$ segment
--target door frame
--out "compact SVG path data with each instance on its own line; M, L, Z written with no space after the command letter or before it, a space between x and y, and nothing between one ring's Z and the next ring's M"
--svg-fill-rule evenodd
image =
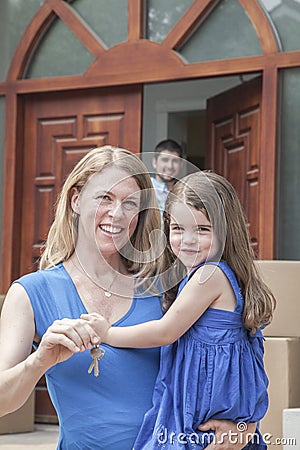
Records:
M262 96L262 115L261 148L267 150L262 152L261 169L263 173L260 197L260 234L262 238L261 246L264 259L273 259L275 254L276 164L276 152L278 77L279 68L300 67L300 51L282 52L279 48L275 34L258 1L238 0L248 15L260 42L263 55L186 64L177 51L180 46L192 33L195 28L219 2L218 0L195 0L165 38L161 44L144 39L144 0L128 0L128 40L109 49L105 48L102 43L92 32L82 18L76 15L68 3L61 0L45 0L26 29L15 52L5 82L0 83L0 95L4 96L6 101L5 153L4 160L3 218L2 223L2 259L0 293L7 290L12 280L18 276L18 268L16 264L18 249L18 229L20 218L18 201L19 175L22 168L23 96L32 93L47 92L144 83L187 80L229 75L261 72L263 81ZM35 50L40 39L47 30L54 14L59 17L71 30L96 59L83 75L57 77L53 78L23 79L26 67ZM269 194L268 201L264 195L267 189Z

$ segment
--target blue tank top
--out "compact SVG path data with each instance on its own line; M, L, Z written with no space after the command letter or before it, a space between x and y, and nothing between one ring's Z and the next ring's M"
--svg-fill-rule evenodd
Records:
M91 361L89 351L74 355L68 360L52 367L46 373L48 390L59 419L60 431L58 450L131 450L146 411L150 408L153 391L159 365L159 349L120 349L101 344L105 349L105 356L99 363L100 373L98 378L86 373ZM54 320L65 318L77 318L83 313L87 313L73 282L62 264L58 264L56 267L26 275L17 280L25 289L30 299L34 313L37 334L41 337ZM129 312L112 326L127 326L160 318L162 314L160 296L140 295L133 298Z

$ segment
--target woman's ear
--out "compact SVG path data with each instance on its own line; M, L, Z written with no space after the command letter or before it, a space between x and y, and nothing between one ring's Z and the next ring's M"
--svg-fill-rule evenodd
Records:
M74 213L75 212L76 214L80 214L80 200L79 196L80 194L77 188L75 187L73 187L71 191L71 207Z

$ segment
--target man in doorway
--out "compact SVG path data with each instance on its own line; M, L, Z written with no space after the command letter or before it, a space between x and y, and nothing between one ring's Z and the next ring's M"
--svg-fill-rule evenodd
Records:
M167 196L169 191L178 179L178 176L182 166L183 149L177 142L171 139L167 139L158 143L155 148L155 154L152 160L152 165L156 172L152 177L152 182L155 189L158 204L162 214L163 212Z

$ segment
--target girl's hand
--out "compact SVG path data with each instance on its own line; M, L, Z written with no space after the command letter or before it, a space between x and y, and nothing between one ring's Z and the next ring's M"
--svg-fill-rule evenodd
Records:
M37 358L41 365L45 365L48 368L71 357L75 353L82 352L88 349L91 349L93 345L98 344L102 341L88 321L81 319L64 319L54 321L43 336L36 352L35 353Z
M85 321L89 324L96 334L96 335L100 337L101 341L98 343L103 342L105 343L106 334L111 327L111 324L101 315L97 313L93 313L89 314L82 314L79 318Z
M211 419L206 422L198 427L198 429L204 432L206 431L213 430L215 431L215 440L211 444L206 447L207 450L242 450L251 439L252 435L255 433L256 425L255 423L243 424L243 432L241 427L239 427L237 423L226 420L217 420Z

